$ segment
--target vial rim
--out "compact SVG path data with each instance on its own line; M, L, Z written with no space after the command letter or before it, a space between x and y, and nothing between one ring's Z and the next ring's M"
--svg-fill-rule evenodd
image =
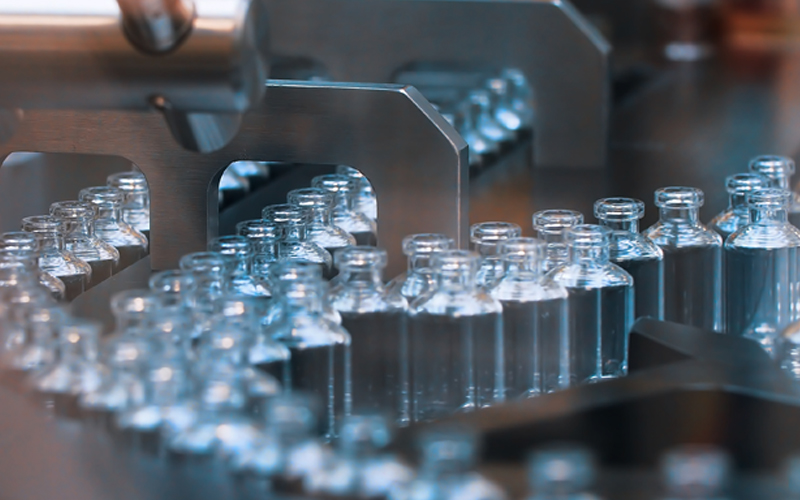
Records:
M679 186L670 186L657 189L654 196L655 204L658 208L678 209L688 209L701 207L704 203L704 194L702 190L693 187Z
M532 216L532 225L533 229L540 233L549 234L559 234L567 229L584 223L584 215L576 210L562 209L549 209L536 212Z
M645 205L643 201L634 198L620 197L611 197L597 200L594 205L594 215L599 220L617 221L638 220L644 217L645 211Z

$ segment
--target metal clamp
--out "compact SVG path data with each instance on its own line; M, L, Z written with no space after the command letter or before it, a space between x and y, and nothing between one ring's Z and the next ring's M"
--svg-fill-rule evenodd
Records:
M311 59L322 64L336 81L392 82L396 72L412 62L440 62L515 68L524 72L533 87L536 110L534 128L534 165L542 167L600 167L605 165L609 127L610 89L610 46L572 5L562 0L266 0L273 23L270 32L273 55Z

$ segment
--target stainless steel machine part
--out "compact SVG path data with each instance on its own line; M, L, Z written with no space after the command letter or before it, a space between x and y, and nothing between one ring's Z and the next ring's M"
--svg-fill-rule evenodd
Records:
M428 62L515 68L524 72L533 87L535 104L534 165L541 167L603 167L606 161L611 91L609 59L612 48L599 33L569 2L562 0L383 0L266 0L272 22L270 31L271 51L277 56L311 58L322 65L335 81L392 82L395 74L409 63Z
M119 0L98 0L80 2L0 0L0 68L0 107L7 109L0 119L0 138L10 136L9 130L24 114L7 110L62 109L112 109L146 111L155 107L164 112L173 134L184 147L198 151L219 149L235 135L243 113L263 98L267 76L268 22L262 0L197 0L193 3L174 0ZM157 35L153 29L166 21L172 24Z
M379 199L379 244L389 250L390 260L387 276L396 275L405 268L405 259L400 250L403 235L424 232L440 232L465 242L468 223L468 165L466 143L414 88L395 85L381 85L269 81L265 99L244 117L240 133L225 148L205 155L185 150L169 137L158 114L133 111L92 111L30 110L12 140L0 146L0 159L15 151L97 154L122 156L137 165L146 176L151 190L151 256L153 269L174 268L183 254L205 249L207 241L218 234L218 181L224 169L235 160L259 160L319 164L346 164L360 169L371 181ZM57 165L69 158L44 155Z

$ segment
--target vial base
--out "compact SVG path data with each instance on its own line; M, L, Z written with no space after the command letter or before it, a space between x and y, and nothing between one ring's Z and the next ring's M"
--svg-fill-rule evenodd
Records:
M532 302L502 301L503 309L503 328L506 398L510 400L525 398L556 391L567 387L569 382L567 303L565 298Z
M663 268L662 261L658 259L637 259L633 260L613 261L631 275L634 280L634 318L647 317L662 320L664 315L663 306Z
M408 384L406 315L404 311L390 312L354 313L342 312L342 326L351 334L352 380L352 404L355 412L380 412L392 417L397 421L407 423L409 419L409 391Z

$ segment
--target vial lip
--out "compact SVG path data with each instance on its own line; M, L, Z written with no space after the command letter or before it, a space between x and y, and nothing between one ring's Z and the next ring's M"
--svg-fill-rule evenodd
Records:
M770 183L768 178L760 174L752 173L741 173L726 177L726 189L729 194L742 194L759 189L768 188Z
M280 230L278 226L264 219L254 219L237 223L236 228L236 233L251 240L278 240L281 236Z
M182 271L190 272L194 274L217 274L227 271L226 266L228 265L228 261L226 257L217 252L197 252L184 255L179 262L179 266Z
M382 269L386 267L388 258L386 250L379 248L367 246L351 246L337 250L334 255L334 260L339 268L377 268Z
M655 205L660 208L682 209L699 208L704 204L704 194L702 190L691 187L674 186L657 189L655 193Z
M754 172L764 175L772 179L778 179L792 176L795 171L795 164L793 160L787 157L774 155L762 155L752 159L749 164L749 169Z
M243 236L228 235L215 238L208 244L208 251L217 252L223 255L234 256L248 256L251 252L251 241Z
M91 204L84 201L76 201L71 200L53 203L50 207L50 215L58 218L72 220L85 220L92 219L96 215L94 207Z
M747 196L748 207L760 209L770 209L774 210L785 209L789 206L792 194L788 191L782 189L772 188L768 188L751 192Z
M289 204L305 207L316 208L329 208L333 206L334 202L333 195L324 189L311 187L293 190L287 194L287 199Z
M418 254L432 254L443 251L452 249L455 245L454 240L443 234L433 233L424 233L406 236L402 241L402 246L403 252L406 256L410 256Z
M154 292L170 293L174 293L178 294L193 289L195 282L193 277L189 274L183 271L177 270L168 270L153 274L148 281L149 289Z
M593 483L596 469L594 457L591 451L578 445L568 444L556 444L532 452L528 458L528 477L530 485L537 492L546 492L559 491L563 493L583 491Z
M121 204L124 199L124 195L123 191L115 187L107 186L96 186L94 187L84 188L79 193L79 200L90 203L95 206L108 207Z
M119 292L113 295L111 299L111 306L112 312L116 315L120 314L129 315L143 315L152 313L160 304L156 296L148 289L132 289Z
M21 227L23 231L36 234L37 233L44 233L63 232L65 226L64 222L55 217L48 215L42 216L31 216L23 218L22 221Z
M308 221L308 212L307 208L289 204L276 204L264 207L262 211L262 218L267 220L279 226L285 226L306 224Z
M597 200L594 205L594 215L599 220L620 221L637 220L643 218L645 211L645 205L642 201L632 198L614 197Z
M507 222L485 222L472 225L470 231L471 241L476 244L496 243L521 236L522 231L520 226L516 224Z
M545 244L541 241L535 238L525 237L521 237L517 238L512 238L499 244L499 250L502 255L506 257L512 257L516 256L521 257L538 257L543 251Z
M107 178L107 182L108 186L114 187L130 193L143 193L148 191L148 185L145 176L141 172L129 171L127 172L121 172L109 175Z
M707 445L684 445L669 451L664 456L661 463L662 477L669 491L674 492L689 493L693 495L702 496L716 493L723 489L728 479L731 465L729 455L723 450L715 446Z
M568 229L566 233L566 239L568 246L576 248L603 247L609 246L610 242L610 236L611 232L609 229L602 226L591 224L581 224Z
M447 250L434 254L432 265L439 273L443 274L466 273L464 272L476 273L477 271L480 258L476 253L464 250Z
M320 188L332 193L343 192L348 192L353 189L352 181L347 175L339 174L327 174L314 177L312 180L312 187Z
M581 213L573 210L553 209L541 211L534 213L532 219L533 227L539 234L560 234L566 229L583 223L584 219Z

